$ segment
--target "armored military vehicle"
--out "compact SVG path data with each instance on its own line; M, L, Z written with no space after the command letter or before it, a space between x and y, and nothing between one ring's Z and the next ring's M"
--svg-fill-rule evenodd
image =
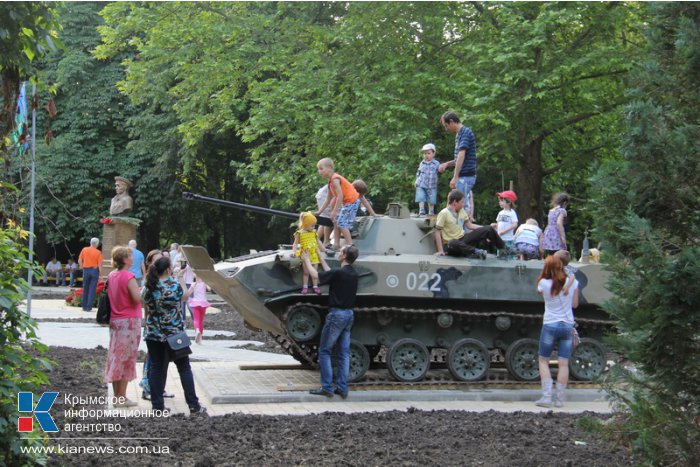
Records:
M543 312L543 301L536 291L536 280L543 267L543 260L520 261L489 254L486 259L437 256L433 233L434 218L414 217L400 204L390 204L386 215L381 217L358 217L352 231L353 241L361 253L354 265L360 276L351 345L351 381L361 380L372 362L385 364L391 376L398 381L415 382L422 380L432 365L446 365L453 377L461 381L475 381L485 378L492 362L504 363L508 371L518 381L538 380L538 342ZM296 360L315 367L319 338L327 308L327 288L320 296L300 294L301 261L291 255L291 245L280 245L277 250L263 251L214 264L204 248L184 245L183 250L191 266L217 293L240 313L249 328L269 332ZM574 264L581 291L580 304L575 314L581 342L570 359L572 377L581 380L591 380L602 372L606 364L606 352L600 342L602 336L613 324L599 306L612 295L604 287L607 275L601 264ZM186 193L186 198L297 219L297 214L240 204ZM333 258L327 258L331 268L339 263ZM327 224L329 219L319 218L319 224Z

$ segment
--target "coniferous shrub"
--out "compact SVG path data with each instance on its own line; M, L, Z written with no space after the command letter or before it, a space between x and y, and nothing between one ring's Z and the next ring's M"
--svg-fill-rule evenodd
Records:
M633 101L625 110L626 126L620 158L603 163L593 181L597 191L595 211L599 235L606 240L606 259L613 273L609 286L616 296L605 308L618 322L618 334L611 339L611 345L629 360L629 365L610 374L614 381L628 383L609 387L617 409L617 422L608 426L608 433L617 435L635 451L643 463L666 465L700 465L700 79L700 6L696 3L649 4L652 16L647 30L649 58L638 67L632 91Z

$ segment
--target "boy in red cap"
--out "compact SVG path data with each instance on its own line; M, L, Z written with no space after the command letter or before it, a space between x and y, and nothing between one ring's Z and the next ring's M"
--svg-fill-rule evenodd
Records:
M496 223L492 224L501 238L506 243L506 248L511 249L514 247L514 232L518 225L518 219L516 211L514 209L514 204L517 200L517 196L512 190L507 190L496 194L499 199L499 205L502 210L498 213Z

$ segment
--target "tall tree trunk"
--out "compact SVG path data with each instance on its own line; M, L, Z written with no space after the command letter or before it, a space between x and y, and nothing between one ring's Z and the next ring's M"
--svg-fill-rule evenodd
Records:
M20 87L19 70L15 68L7 68L2 73L2 98L3 102L2 113L0 120L0 144L2 144L2 139L10 133L14 129L15 115L15 110Z
M541 215L542 211L541 201L542 197L542 182L543 178L542 155L542 149L543 139L539 138L528 143L520 149L520 166L517 176L518 185L517 186L519 201L517 212L521 223L524 223L527 218L534 218L540 223L540 227L543 227Z

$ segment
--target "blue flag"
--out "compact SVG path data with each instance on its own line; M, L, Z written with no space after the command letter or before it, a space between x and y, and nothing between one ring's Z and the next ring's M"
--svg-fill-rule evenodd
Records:
M26 99L26 85L24 82L20 89L20 93L17 102L15 120L15 128L10 135L11 147L15 147L17 145L19 155L22 156L29 147L28 116L28 109Z

